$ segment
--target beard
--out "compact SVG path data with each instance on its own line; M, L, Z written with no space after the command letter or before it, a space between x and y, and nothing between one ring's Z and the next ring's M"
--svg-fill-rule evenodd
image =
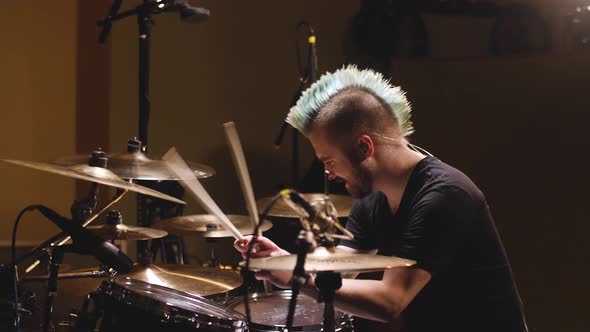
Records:
M350 194L354 198L361 198L369 194L372 190L372 179L371 174L367 168L361 163L353 166L352 177L348 180L346 180L345 187Z

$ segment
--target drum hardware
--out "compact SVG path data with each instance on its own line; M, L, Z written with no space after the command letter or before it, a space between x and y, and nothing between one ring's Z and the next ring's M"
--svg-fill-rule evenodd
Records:
M107 169L93 166L83 165L68 167L38 162L3 159L1 161L21 166L55 174L105 185L125 190L132 191L142 194L159 198L180 204L187 204L176 198L159 192L124 180Z
M141 151L141 142L135 138L131 138L128 142L127 147L127 152L123 153L112 153L106 154L108 161L107 168L118 176L124 179L133 180L166 181L178 180L178 177L167 168L165 162L149 158L145 153ZM57 158L51 161L52 164L68 167L73 167L83 165L88 161L88 155L75 155ZM186 162L198 178L207 178L212 176L216 173L214 169L206 165L194 162Z
M201 296L162 286L124 277L115 277L104 290L104 315L101 328L102 332L137 330L137 329L173 331L191 331L195 330L217 332L241 332L246 331L246 324L244 316L238 312Z
M249 331L254 332L261 332L284 331L288 305L292 297L291 290L276 290L269 294L263 293L252 293L248 294L248 302L250 303L252 314L252 320L249 326ZM291 331L321 332L323 329L322 325L323 321L323 305L311 298L303 296L299 298ZM336 331L354 331L353 324L351 317L341 312L336 312ZM231 309L245 315L245 308L244 299L240 296L229 299L225 304Z
M81 247L76 244L69 245L63 245L52 248L50 256L49 274L47 288L46 299L44 309L43 332L54 331L54 327L52 323L52 312L54 311L53 304L54 300L57 295L58 291L59 268L63 259L63 255L67 252L77 253L83 255L88 255L89 253L86 249ZM100 275L98 274L91 274L92 277L97 277ZM100 277L104 276L108 272L104 272ZM77 278L79 276L69 276Z
M340 195L328 194L329 199L333 204L337 211L337 215L339 218L346 217L349 215L354 201L350 196ZM298 218L301 216L296 212L284 201L278 201L269 212L268 216L287 218ZM307 202L325 198L326 194L319 193L302 193L300 194ZM256 202L257 207L261 211L267 206L268 206L273 197L265 197Z
M169 234L165 231L149 228L123 225L121 214L117 211L112 210L107 213L106 224L97 226L89 226L85 228L104 239L113 241L118 240L144 240L161 238Z
M161 265L152 264L144 265L140 264L136 264L130 273L122 274L117 275L122 277L164 287L169 287L187 293L205 297L230 291L235 289L241 285L242 281L239 273L229 270L225 270L186 265L160 264Z
M78 233L82 232L84 227L94 220L114 204L119 201L126 192L130 190L150 195L154 195L164 199L169 199L179 202L183 202L175 198L144 187L139 186L125 181L106 169L106 166L108 161L103 151L98 150L93 153L87 166L82 165L71 168L42 163L10 160L3 160L3 161L23 166L69 177L77 179L87 180L93 183L86 198L74 202L71 209L74 220L73 223L57 214L51 210L39 205L32 207L36 208L55 223L60 223L62 229L65 227L69 227L71 231ZM54 236L46 241L29 253L15 260L15 265L19 264L30 257L36 258L36 261L25 270L25 274L29 272L41 263L39 259L50 246L57 246L65 244L71 237L64 232ZM96 197L98 190L97 184L102 184L109 185L122 190L118 190L114 198L103 208L98 213L93 214L97 204Z
M231 237L234 235L220 224L219 226L219 220L216 216L209 214L200 214L196 215L190 215L161 220L152 225L152 228L164 230L172 234L183 235L195 235L206 238L216 238ZM227 217L239 232L243 235L253 234L254 228L248 216L242 215L228 214ZM272 223L268 222L262 226L262 231L268 230L272 227Z

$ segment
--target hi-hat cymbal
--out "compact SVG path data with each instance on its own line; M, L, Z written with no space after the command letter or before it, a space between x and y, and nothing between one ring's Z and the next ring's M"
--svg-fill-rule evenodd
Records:
M354 201L350 196L330 194L328 196L330 200L334 205L338 213L338 217L347 217L349 214ZM278 200L274 205L269 212L268 216L287 218L299 218L298 214L282 200ZM301 193L300 195L308 202L326 197L326 195L322 193ZM273 197L266 197L257 201L256 203L258 211L262 212L271 202Z
M107 224L92 226L85 227L93 233L107 240L146 240L164 237L168 234L166 231L150 228L134 226L129 226L122 224L111 225Z
M141 152L137 152L129 153L123 153L105 154L108 159L107 168L120 177L125 179L146 180L178 180L177 176L169 170L164 161L151 159ZM88 163L89 156L85 155L73 155L59 158L51 162L61 166L73 166L84 165ZM215 170L208 166L199 163L191 162L186 162L198 178L206 178L215 174Z
M99 167L84 165L80 165L67 167L39 162L24 161L16 160L1 159L1 161L38 170L73 178L97 183L113 187L131 191L159 198L181 204L186 204L185 202L174 197L162 193L155 190L132 183L126 181L107 169Z
M219 224L216 216L209 214L201 214L199 215L190 215L161 220L152 225L153 228L164 230L172 234L183 235L196 235L208 238L233 237L232 233ZM253 234L254 229L250 220L249 216L243 215L227 215L228 218L234 225L242 235ZM267 220L262 224L261 231L264 232L272 227L272 223Z
M240 274L234 271L185 265L159 265L151 264L146 266L142 265L137 265L127 274L123 274L122 276L132 279L158 285L201 296L207 296L226 292L234 289L238 287L243 283Z
M306 272L313 273L329 271L340 272L367 272L383 270L391 268L409 266L413 265L417 262L411 260L400 258L393 256L385 256L353 253L337 248L332 248L318 247L313 252L308 254L306 259L304 268ZM249 268L253 270L284 271L293 271L297 259L297 255L286 255L284 256L268 257L251 259Z

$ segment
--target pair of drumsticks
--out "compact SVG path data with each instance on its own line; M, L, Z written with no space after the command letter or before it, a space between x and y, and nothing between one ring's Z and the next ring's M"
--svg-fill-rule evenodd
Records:
M193 172L173 147L162 158L167 164L171 171L177 175L181 184L206 211L211 214L216 216L220 225L229 230L235 238L239 240L243 239L242 235L212 199ZM252 186L244 154L234 121L223 124L226 136L231 152L233 161L237 171L241 186L246 202L246 206L254 228L258 224L259 220L258 212L255 202Z

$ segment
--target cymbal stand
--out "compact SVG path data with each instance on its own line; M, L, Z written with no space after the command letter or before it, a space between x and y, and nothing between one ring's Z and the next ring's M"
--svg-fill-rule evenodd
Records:
M323 328L324 332L335 332L335 318L334 299L336 290L340 289L342 285L342 278L340 273L329 271L319 272L315 279L315 284L319 291L318 299L318 303L324 303ZM333 246L333 242L324 246Z
M309 278L309 274L306 273L304 267L307 254L313 250L317 245L312 231L308 229L302 229L297 240L297 258L295 267L293 271L293 276L291 282L291 288L292 292L289 304L286 326L286 331L290 331L293 325L295 310L298 296L302 286L308 282Z
M97 212L93 213L97 206L97 201L98 185L95 183L92 184L87 197L81 200L75 200L71 208L72 216L74 221L79 221L82 227L86 227L99 216L106 211L113 205L117 203L128 191L118 189L113 199ZM20 257L15 262L15 266L32 257L37 259L24 270L25 275L29 273L37 267L41 262L41 258L47 255L47 249L54 248L63 245L69 241L71 237L66 235L63 231L45 241L28 253ZM103 151L98 150L93 152L89 162L89 166L104 167L105 169L108 161Z
M71 252L85 255L89 253L74 244L70 244L68 245L63 245L52 248L50 255L49 277L48 281L47 294L45 305L45 310L43 328L43 332L55 331L54 327L51 321L51 315L53 311L53 305L54 299L57 295L57 285L59 277L59 268L62 263L64 254L67 252Z

